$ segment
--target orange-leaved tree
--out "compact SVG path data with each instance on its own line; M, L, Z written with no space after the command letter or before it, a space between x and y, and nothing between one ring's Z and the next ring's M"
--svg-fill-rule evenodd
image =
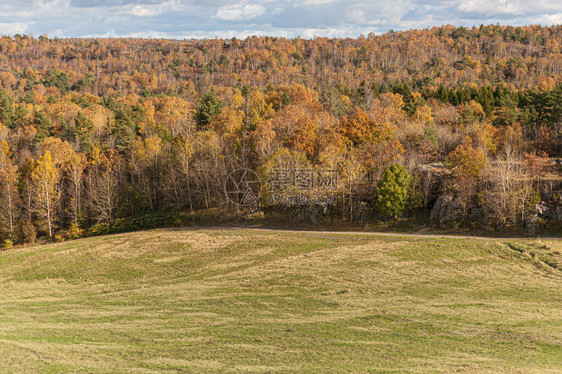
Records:
M376 172L380 172L386 166L397 159L404 151L400 142L396 139L395 134L390 125L382 120L377 120L371 117L361 109L356 108L354 113L350 116L344 116L341 121L338 132L349 140L351 145L355 146L361 150L363 164L368 168Z

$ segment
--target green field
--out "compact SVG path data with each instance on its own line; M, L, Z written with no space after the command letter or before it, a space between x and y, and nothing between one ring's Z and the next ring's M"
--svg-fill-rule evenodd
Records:
M163 230L93 238L32 248L14 249L0 253L0 373L153 373L164 372L191 373L388 373L446 373L459 372L562 373L562 302L561 241L399 238L355 235L267 232L243 230Z

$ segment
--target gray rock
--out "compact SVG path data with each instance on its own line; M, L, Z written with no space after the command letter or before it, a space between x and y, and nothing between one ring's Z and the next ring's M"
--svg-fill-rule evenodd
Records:
M442 196L437 199L430 214L430 220L435 223L438 223L442 227L449 227L458 225L464 219L466 212L466 207L462 202L455 200L450 196Z
M527 235L533 236L538 234L540 230L540 221L539 216L535 214L526 218L525 222L525 226Z
M425 164L418 166L419 170L430 174L436 177L443 177L448 176L452 174L452 170L451 170L443 165L443 164L439 162L440 163L435 163Z
M443 209L441 215L439 222L441 226L446 226L455 225L459 223L464 218L465 214L465 208L464 204L459 201L454 200Z
M441 215L441 211L442 211L444 207L452 201L452 197L450 196L440 196L436 201L430 213L430 221L438 223Z
M537 203L535 207L538 217L548 220L556 220L558 215L557 214L556 207L544 201L541 201Z
M560 197L556 203L554 210L555 210L556 216L556 220L561 221L562 221L562 197Z

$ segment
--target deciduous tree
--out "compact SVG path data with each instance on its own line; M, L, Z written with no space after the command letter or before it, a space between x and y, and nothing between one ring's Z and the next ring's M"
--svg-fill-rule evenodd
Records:
M12 237L14 233L17 216L19 197L17 187L17 168L13 163L11 159L11 153L8 145L6 141L0 141L0 229L7 231Z
M56 206L60 196L59 186L60 172L56 166L49 151L45 151L39 158L32 173L35 212L46 220L50 239L53 237L53 229L55 218Z

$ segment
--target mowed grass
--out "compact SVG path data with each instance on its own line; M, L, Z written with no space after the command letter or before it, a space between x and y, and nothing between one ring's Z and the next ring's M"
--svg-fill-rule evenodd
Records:
M94 238L33 248L15 249L0 253L0 373L220 373L444 373L461 372L560 373L562 369L562 275L560 268L562 242L552 241L389 238L358 235L288 233L233 230L162 230Z

